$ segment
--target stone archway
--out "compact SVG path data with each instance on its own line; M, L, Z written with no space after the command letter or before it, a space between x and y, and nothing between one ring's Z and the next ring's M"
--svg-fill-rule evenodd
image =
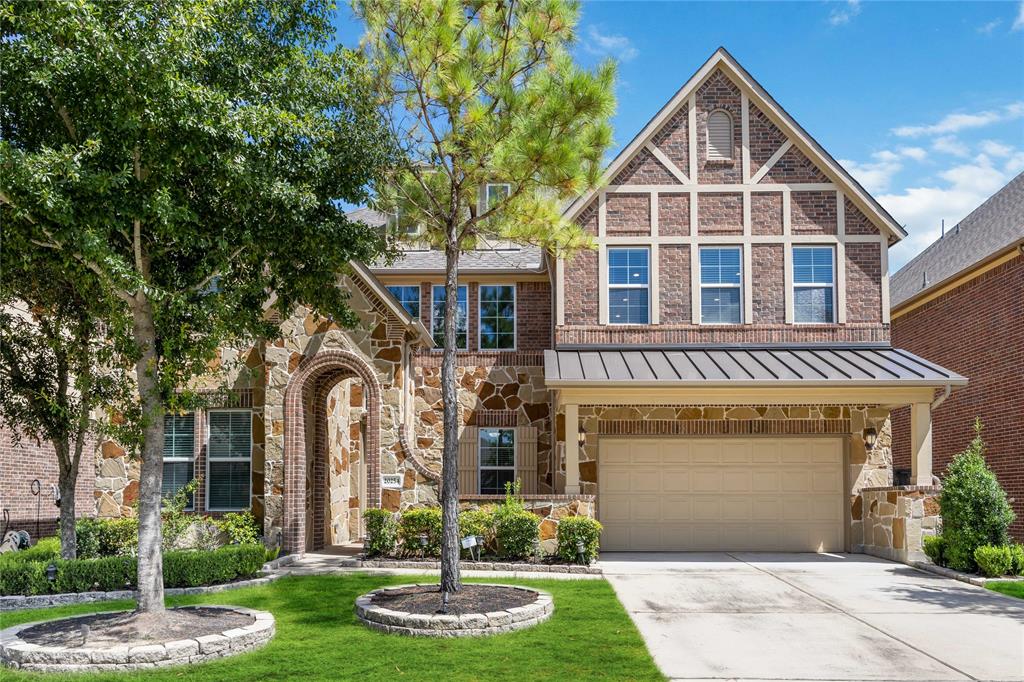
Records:
M312 390L317 394L326 394L323 389L349 377L357 377L362 382L366 414L365 429L366 503L366 508L379 508L381 500L380 477L380 443L381 387L373 370L360 356L348 350L325 350L303 360L290 380L285 393L284 418L284 521L283 544L286 553L301 553L305 551L306 530L307 459L305 398Z

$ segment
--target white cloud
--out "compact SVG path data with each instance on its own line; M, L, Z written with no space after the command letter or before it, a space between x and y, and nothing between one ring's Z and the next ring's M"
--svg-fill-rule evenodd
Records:
M1012 147L993 140L985 140L981 142L980 147L983 152L988 155L998 157L1005 157L1010 155L1013 151Z
M870 193L881 192L888 189L894 176L903 168L903 160L910 159L917 161L922 161L928 156L927 151L919 147L902 147L895 150L883 150L872 153L870 162L861 163L851 160L841 160L840 162Z
M978 33L989 35L1002 23L1002 19L996 19L980 26L976 29Z
M928 154L925 149L918 147L903 147L898 150L901 155L919 161L924 160Z
M847 24L853 18L860 14L861 10L861 5L860 0L847 0L844 6L834 8L830 13L828 21L833 26L837 26Z
M600 56L611 56L623 62L629 61L635 58L639 52L628 37L623 35L602 33L598 27L591 25L587 31L587 39L583 41L583 47L589 54Z
M1014 31L1024 29L1024 0L1022 0L1018 7L1018 13L1016 18L1012 26L1011 30Z
M948 230L997 191L1024 168L1024 152L1015 152L1014 164L994 165L988 156L980 155L971 162L961 163L939 173L935 180L894 193L877 195L877 199L901 224L905 224L909 236L890 251L891 266L893 272L940 236L943 219Z
M958 132L962 130L982 127L1005 121L1013 120L1024 116L1024 102L1014 102L998 109L972 113L960 113L948 114L935 124L897 127L892 130L895 135L903 137L916 137L924 135L940 135Z
M964 157L968 155L969 151L968 147L954 136L942 136L934 140L931 147L936 151L960 157Z

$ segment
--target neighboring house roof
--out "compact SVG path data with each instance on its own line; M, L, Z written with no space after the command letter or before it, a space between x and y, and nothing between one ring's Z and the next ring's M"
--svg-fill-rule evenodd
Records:
M897 241L906 236L906 232L882 206L771 97L767 91L721 46L661 109L611 163L604 174L602 185L609 183L632 158L644 149L648 141L679 108L685 105L690 96L715 69L719 68L738 84L743 92L780 128L799 150L820 167L866 215L888 230ZM591 190L573 201L564 212L570 217L574 217L587 206L596 194L597 190Z
M959 275L1024 242L1024 173L1021 173L912 260L892 276L890 286L891 303L894 310L902 305L939 287Z
M756 386L761 387L860 386L873 387L896 386L958 386L967 384L966 378L922 359L906 351L885 346L794 345L722 346L661 348L545 350L545 383L552 387L611 385L635 387L697 386Z
M487 273L500 274L544 272L546 264L543 250L539 246L503 244L488 248L484 248L463 252L459 260L459 270L464 273ZM445 253L439 249L416 248L412 244L403 248L398 258L392 264L379 261L369 267L377 274L407 274L414 273L435 274L444 272L446 265ZM369 208L361 208L348 213L347 217L374 227L384 225L388 218L382 213Z

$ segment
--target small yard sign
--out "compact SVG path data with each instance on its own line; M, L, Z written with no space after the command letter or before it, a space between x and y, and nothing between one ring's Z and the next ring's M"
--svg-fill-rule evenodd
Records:
M387 489L402 489L403 476L400 474L381 474L381 487Z

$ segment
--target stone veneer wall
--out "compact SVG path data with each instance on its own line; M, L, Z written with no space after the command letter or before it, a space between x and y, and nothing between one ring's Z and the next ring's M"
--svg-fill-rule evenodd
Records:
M557 530L559 522L565 517L580 516L595 519L595 498L591 495L522 495L525 508L540 517L540 534L541 548L544 554L553 554L557 548ZM503 495L468 495L460 497L460 510L475 509L488 506L501 504L505 499Z
M552 431L551 426L551 392L545 387L541 353L519 352L515 353L469 354L459 359L456 375L462 422L466 426L496 427L532 426L538 428L537 462L538 492L553 492L551 476ZM416 355L414 361L415 396L414 423L417 450L423 461L439 473L443 442L443 409L440 386L440 353L423 352Z
M854 550L888 559L907 563L924 559L922 545L924 536L938 534L941 522L938 498L941 491L941 486L882 486L862 489L853 507L853 520L854 534L863 538L860 543L854 543Z
M877 406L853 405L693 406L631 406L581 405L579 409L580 424L585 434L585 443L580 452L580 480L582 493L596 495L598 491L598 458L600 437L609 435L666 436L834 435L848 438L847 473L850 519L860 498L859 492L864 488L892 485L891 431L888 410ZM556 489L564 490L565 456L558 456ZM863 434L866 428L874 428L878 436L870 452L865 448ZM564 413L560 411L557 417L556 441L565 443ZM850 537L851 546L863 542L859 527L855 527Z

